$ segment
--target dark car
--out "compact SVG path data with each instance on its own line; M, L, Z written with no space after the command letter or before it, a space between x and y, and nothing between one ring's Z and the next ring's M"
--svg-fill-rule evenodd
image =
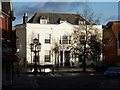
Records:
M111 67L107 68L107 69L104 73L104 77L107 78L116 78L120 77L120 68L118 67Z

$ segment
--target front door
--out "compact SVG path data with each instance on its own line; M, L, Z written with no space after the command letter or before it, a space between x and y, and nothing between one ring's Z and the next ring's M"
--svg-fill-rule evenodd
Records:
M65 66L70 66L70 51L65 51Z

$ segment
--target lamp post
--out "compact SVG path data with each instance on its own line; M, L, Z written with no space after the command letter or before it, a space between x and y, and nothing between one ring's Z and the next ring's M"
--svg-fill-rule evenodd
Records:
M30 44L31 48L31 52L34 52L35 56L34 61L35 62L34 67L34 73L37 73L38 72L37 67L37 53L39 53L41 49L41 44L37 38L35 38L34 40L33 38L33 43Z

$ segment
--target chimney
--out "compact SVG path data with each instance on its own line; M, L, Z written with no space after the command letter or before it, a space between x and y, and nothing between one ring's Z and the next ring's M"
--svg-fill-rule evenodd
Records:
M23 20L23 24L26 24L28 21L28 17L27 13L24 13Z

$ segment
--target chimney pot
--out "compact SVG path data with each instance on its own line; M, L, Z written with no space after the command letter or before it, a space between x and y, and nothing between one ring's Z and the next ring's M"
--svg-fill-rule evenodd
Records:
M24 16L28 16L27 13L24 13Z
M23 24L26 24L28 21L28 14L26 13L24 13L23 20Z

